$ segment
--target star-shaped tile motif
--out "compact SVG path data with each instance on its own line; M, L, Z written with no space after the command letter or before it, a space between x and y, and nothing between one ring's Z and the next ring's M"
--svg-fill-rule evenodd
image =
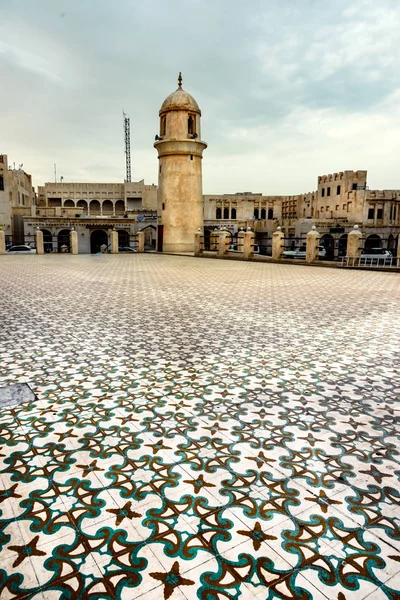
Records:
M260 451L257 457L245 457L249 460L252 460L256 462L257 468L260 469L265 463L269 463L276 462L276 460L274 459L269 458L265 456L263 451Z
M67 431L62 433L57 433L55 434L59 436L59 442L63 441L64 439L71 438L76 438L79 436L72 434L73 429L72 428Z
M151 577L162 582L164 586L164 599L167 600L172 594L175 588L182 586L189 586L194 585L195 582L191 580L182 577L180 574L178 561L175 561L173 565L171 570L167 573L150 573Z
M215 487L215 485L213 484L208 483L204 481L204 477L202 474L195 480L196 479L190 480L184 480L183 482L193 485L195 494L199 493L200 489L203 487Z
M15 494L16 487L17 489L18 484L14 484L12 487L7 490L0 491L0 503L4 501L8 498L21 498L22 496L16 493Z
M163 449L171 449L171 447L164 445L162 440L160 440L160 441L154 444L145 444L146 447L148 447L152 448L153 454L154 455L156 455L158 451L162 450Z
M96 471L103 471L105 470L97 466L97 458L90 463L90 465L77 465L77 468L79 468L83 470L82 475L83 477L87 477L89 473Z
M371 465L369 470L360 470L360 474L361 473L372 476L375 480L376 481L380 484L382 483L382 479L386 477L387 478L392 477L392 475L383 473L379 471L379 469L373 465Z
M332 505L336 504L339 505L343 503L340 501L338 501L328 498L325 491L324 490L320 490L319 495L318 497L306 497L305 500L306 500L317 503L320 507L323 513L326 514L328 509L328 505Z
M300 437L298 438L301 439L305 440L313 447L314 447L316 442L321 442L324 440L317 438L315 438L311 432L306 436Z
M37 549L37 544L40 536L35 536L28 545L14 546L9 546L9 550L15 552L19 555L14 562L12 567L16 567L20 564L27 558L32 555L39 556L45 556L46 554L45 552Z
M126 518L130 519L134 518L138 518L142 516L141 514L131 510L132 501L128 501L122 508L114 509L107 509L107 513L108 512L116 516L116 526L118 527L122 521Z
M268 535L263 532L259 521L257 521L254 526L253 530L239 530L237 534L243 535L249 537L252 541L254 550L258 551L261 546L262 542L266 540L274 540L278 539L274 536Z
M209 430L212 435L214 435L219 432L226 431L227 431L227 428L225 428L221 427L218 423L216 423L209 427L205 427L206 430Z

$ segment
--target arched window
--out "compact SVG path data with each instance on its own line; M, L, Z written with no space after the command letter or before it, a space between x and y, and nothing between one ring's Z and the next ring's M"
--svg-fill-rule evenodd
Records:
M268 218L269 220L273 219L273 209L271 208L269 209L268 210Z
M221 208L217 207L219 208L216 208L216 219L221 219L222 217L222 212Z
M166 134L166 116L162 116L160 120L160 136L165 136Z
M259 210L260 209L256 208L254 210L254 217L255 219L259 219Z
M188 120L188 134L191 135L195 133L196 133L196 127L195 116L191 115L189 115Z
M261 210L261 217L259 218L263 219L266 219L266 210L267 209L263 208Z
M232 208L231 211L231 219L236 219L236 208Z
M226 207L224 209L224 219L229 219L229 209L230 208Z

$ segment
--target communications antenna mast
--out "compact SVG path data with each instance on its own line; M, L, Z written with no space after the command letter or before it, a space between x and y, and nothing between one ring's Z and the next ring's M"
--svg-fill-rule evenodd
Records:
M131 166L130 143L130 119L123 110L124 130L125 146L126 168L126 177L125 181L131 182Z

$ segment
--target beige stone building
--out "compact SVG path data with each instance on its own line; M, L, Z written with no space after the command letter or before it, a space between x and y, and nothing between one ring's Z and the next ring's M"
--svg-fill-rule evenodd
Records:
M321 241L327 250L327 258L338 258L346 253L347 235L355 223L359 225L363 232L365 247L385 247L395 252L400 232L400 190L369 190L367 183L367 170L352 171L350 170L317 177L317 190L303 194L286 196L266 196L249 192L243 193L219 195L204 195L205 240L215 228L225 228L234 238L240 228L252 227L256 234L256 241L261 251L270 254L272 246L272 234L279 225L285 235L285 243L287 248L304 244L306 235L314 224L322 236Z
M13 238L14 242L19 244L24 242L24 234L23 217L35 214L36 196L32 183L32 177L22 169L22 165L17 169L9 167L7 154L0 154L0 225L5 232L8 244Z
M111 231L116 228L120 247L128 247L133 245L133 240L137 233L143 230L145 234L145 244L148 249L155 248L156 228L157 185L145 185L144 180L137 182L111 183L80 183L64 182L48 183L38 187L38 197L35 215L25 219L25 231L28 238L37 227L43 231L45 251L59 251L62 246L69 246L69 233L72 227L78 232L79 253L97 253L103 244L109 247Z

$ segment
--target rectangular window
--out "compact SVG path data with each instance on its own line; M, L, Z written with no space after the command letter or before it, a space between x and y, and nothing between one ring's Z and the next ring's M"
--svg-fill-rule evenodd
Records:
M372 207L368 209L368 220L373 220L374 218L374 208Z
M331 196L330 195L331 188L329 187L327 187L327 196Z
M338 185L337 188L336 194L339 195L340 195L341 187L342 186Z
M336 205L336 211L340 210L339 209L339 205Z
M4 180L3 176L0 176L0 191L4 191Z
M346 204L343 204L343 210L346 210Z
M383 208L378 208L377 211L377 218L378 220L382 220L383 218Z
M322 188L321 192L321 196L324 197L325 195L325 188Z
M355 191L357 190L357 183L353 183L352 186L352 190Z
M165 203L162 203L162 210L165 210Z

